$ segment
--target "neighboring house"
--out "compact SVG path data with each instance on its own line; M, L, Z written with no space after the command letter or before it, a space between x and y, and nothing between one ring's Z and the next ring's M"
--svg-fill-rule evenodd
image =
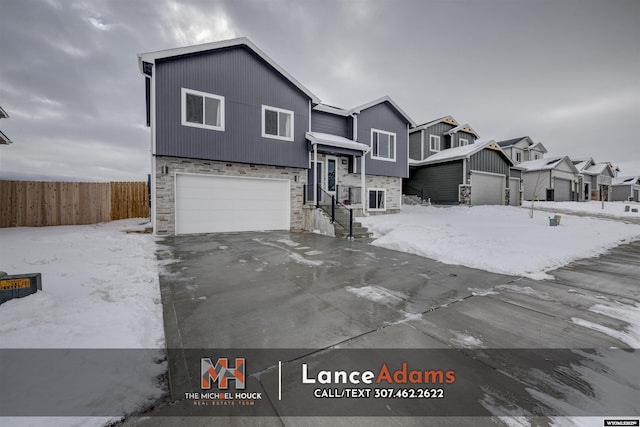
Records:
M601 163L597 163L590 157L584 158L573 159L572 162L581 175L581 189L579 199L584 201L595 200L610 200L610 194L612 179L617 174L610 163L606 162Z
M146 80L147 122L151 129L152 151L152 220L156 234L181 234L228 231L303 229L316 203L331 195L366 213L398 212L400 208L402 178L408 177L408 134L413 122L388 96L348 110L328 106L245 37L218 42L142 54L138 55L139 67Z
M12 143L12 142L0 129L0 145L7 145ZM7 118L9 118L9 116L6 112L1 106L0 109L0 119Z
M467 124L460 124L451 116L447 116L416 126L410 130L409 151L409 158L415 160L423 160L443 150L473 144L480 136Z
M543 159L544 155L548 152L542 143L535 143L529 136L517 138L496 142L502 149L513 161L516 164L528 161Z
M533 160L520 163L516 166L522 170L522 179L524 190L524 200L530 200L553 201L565 201L578 200L578 193L580 190L581 175L568 156L543 159Z
M452 204L463 203L473 205L484 205L489 204L502 205L507 204L520 205L520 176L511 176L512 161L494 141L485 141L443 150L430 156L423 160L410 160L410 174L405 184L404 189L405 194L415 194L434 203Z
M633 201L640 202L640 176L636 175L637 176L616 177L612 179L611 192L610 200L615 201Z

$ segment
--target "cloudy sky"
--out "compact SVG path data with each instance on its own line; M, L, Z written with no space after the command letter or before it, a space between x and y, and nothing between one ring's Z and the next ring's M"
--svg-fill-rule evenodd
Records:
M144 80L137 67L137 53L246 36L327 104L348 108L389 94L418 124L446 115L469 124L485 139L507 139L527 135L545 144L551 155L589 156L620 165L623 174L640 174L640 139L637 127L640 122L640 0L542 0L296 1L276 0L179 2L171 0L3 0L0 9L0 104L11 117L0 122L0 129L15 142L9 146L0 146L0 176L29 177L46 175L109 180L145 180L149 169L150 130L145 127Z

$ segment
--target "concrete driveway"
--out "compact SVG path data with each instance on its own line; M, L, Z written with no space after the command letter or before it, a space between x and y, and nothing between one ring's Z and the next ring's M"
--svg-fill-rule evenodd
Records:
M557 400L534 401L527 389L538 384L552 395L557 391L522 370L509 370L501 361L521 361L525 366L531 356L549 360L551 350L559 365L574 366L574 354L561 349L601 349L634 347L623 334L632 326L618 317L588 309L606 302L624 307L640 303L640 242L622 246L599 258L580 261L552 273L557 279L541 282L456 266L368 245L362 241L351 242L309 233L270 232L170 237L161 242L160 261L168 264L160 278L173 400L184 403L184 392L193 389L192 378L199 378L199 366L191 360L198 349L272 349L286 349L278 357L295 372L304 361L319 363L337 356L331 352L352 349L450 349L430 355L444 363L462 353L466 362L484 357L487 349L530 349L526 352L498 350L489 360L483 360L467 378L468 401L477 403L469 415L482 415L488 418L437 418L435 425L489 425L502 424L494 415L551 414L563 414ZM277 372L266 361L264 366L254 366L251 381L259 382L270 402L261 422L279 425L322 424L321 418L308 418L273 396ZM378 423L421 424L425 419L405 417L431 415L409 404L387 405ZM637 417L637 405L627 406L627 400L640 401L640 380L608 391L626 396L609 414L621 409ZM510 394L501 404L499 394L486 394L480 406L482 376L471 378L485 369L493 376L501 372L498 384ZM631 375L639 365L636 351L621 364L610 375ZM298 378L284 374L281 380L290 393L304 394ZM450 415L462 401L454 398L441 405L433 415ZM355 410L351 415L366 416L385 406L378 403L374 408ZM358 419L331 418L331 423L349 425ZM240 418L216 418L220 422L236 424ZM558 387L564 387L565 399L570 401L571 393L566 392L567 382L562 380ZM547 368L552 377L558 370L556 365ZM196 416L181 420L197 425ZM339 403L334 414L312 414L308 415L341 415ZM589 415L583 409L569 415ZM536 413L535 405L546 406ZM163 418L153 417L153 425ZM517 410L508 410L512 402ZM160 415L172 412L160 409ZM177 419L166 418L165 424Z

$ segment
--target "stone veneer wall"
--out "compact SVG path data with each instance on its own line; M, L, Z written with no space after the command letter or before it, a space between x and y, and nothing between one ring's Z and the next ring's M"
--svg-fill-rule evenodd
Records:
M402 179L398 177L394 177L370 175L366 175L366 184L367 188L381 188L386 189L386 211L376 211L372 212L366 211L371 215L385 214L392 213L396 213L400 212L402 192ZM337 158L337 181L339 186L361 187L361 177L359 173L348 173L348 164L343 164L341 160L347 158L344 156L328 156ZM323 172L326 165L326 155L322 154L318 154L318 161L323 162ZM368 192L365 196L368 202ZM360 159L358 157L357 161L359 166Z
M304 226L302 209L303 203L303 189L306 179L306 169L216 161L156 156L156 167L155 210L154 233L162 235L175 235L175 173L186 173L264 178L283 179L290 179L291 201L290 225L292 230L302 230ZM161 169L168 166L168 173L163 174Z

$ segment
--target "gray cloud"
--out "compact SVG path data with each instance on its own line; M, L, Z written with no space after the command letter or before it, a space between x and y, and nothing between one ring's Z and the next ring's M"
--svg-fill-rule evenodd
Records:
M149 131L144 125L144 81L137 68L137 53L246 35L325 102L347 108L387 94L393 98L419 123L449 114L469 124L485 138L504 139L525 135L544 143L552 154L587 156L620 164L623 174L640 173L640 151L633 135L640 116L640 58L637 47L640 43L640 3L634 0L596 1L582 0L519 2L505 0L471 1L258 1L100 1L81 2L24 0L3 2L0 25L0 103L12 118L0 121L0 128L16 143L0 147L0 173L68 175L94 179L143 180L149 171Z

